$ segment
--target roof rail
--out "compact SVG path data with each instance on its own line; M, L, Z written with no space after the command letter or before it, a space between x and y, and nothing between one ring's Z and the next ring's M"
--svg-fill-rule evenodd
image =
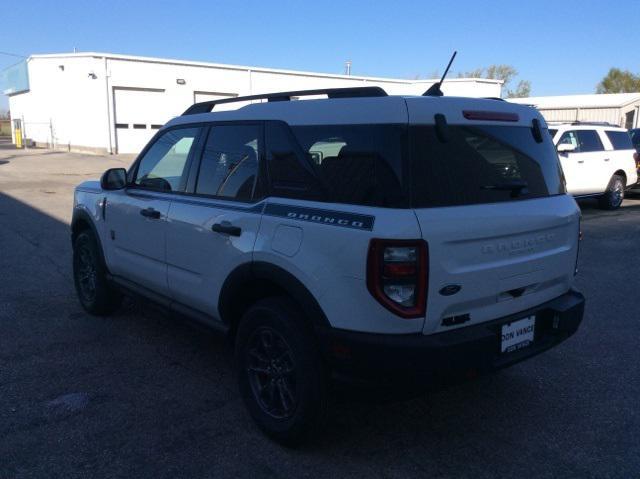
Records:
M326 94L328 98L332 99L341 98L368 97L381 97L388 96L386 92L380 87L374 86L366 87L336 88L283 92L279 92L238 97L215 100L196 103L189 107L182 115L186 115L211 112L216 105L228 103L265 99L269 102L282 101L289 101L294 97L321 95Z
M570 125L585 125L604 126L608 126L619 127L619 125L613 124L609 122L588 121L574 121L570 123L572 124Z

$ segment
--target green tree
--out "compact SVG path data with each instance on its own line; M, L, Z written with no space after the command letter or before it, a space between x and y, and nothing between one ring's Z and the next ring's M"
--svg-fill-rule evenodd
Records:
M506 93L508 98L522 98L529 97L531 92L531 85L530 81L526 80L520 80L514 91L510 90Z
M503 96L508 98L519 97L525 97L529 96L531 89L531 83L527 80L520 80L514 90L508 88L511 82L518 74L517 70L512 66L508 65L495 65L478 68L471 71L458 73L458 77L495 79L503 81Z
M637 75L627 70L621 70L617 68L611 68L607 74L597 86L595 91L598 93L621 93L640 92L640 75Z

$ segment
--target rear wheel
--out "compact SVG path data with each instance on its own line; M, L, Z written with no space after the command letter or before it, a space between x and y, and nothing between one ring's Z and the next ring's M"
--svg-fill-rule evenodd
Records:
M101 259L96 238L90 230L80 232L74 242L73 255L73 273L75 286L80 303L87 312L97 315L106 315L114 311L121 305L122 295L110 285L107 279L106 269Z
M625 188L625 181L623 177L616 175L614 175L611 180L606 191L599 199L599 203L601 208L609 210L613 210L619 208L624 200Z
M327 396L325 371L315 341L302 313L293 302L285 298L268 298L257 303L246 312L240 323L236 339L236 358L240 391L246 406L259 427L269 436L281 443L292 446L310 438L323 424L327 410Z

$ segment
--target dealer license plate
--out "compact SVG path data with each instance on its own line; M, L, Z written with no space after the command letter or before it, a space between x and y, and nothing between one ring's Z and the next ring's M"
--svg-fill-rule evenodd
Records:
M501 338L501 352L506 353L518 350L528 346L534 341L535 319L535 315L534 315L506 324L502 325Z

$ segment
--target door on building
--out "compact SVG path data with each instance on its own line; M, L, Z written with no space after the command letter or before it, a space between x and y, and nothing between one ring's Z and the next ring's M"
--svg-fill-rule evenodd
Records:
M116 147L118 153L139 153L162 125L169 120L165 91L161 89L147 89L114 87L114 108Z
M635 110L633 110L625 113L625 129L630 129L634 128Z
M166 255L166 238L167 218L172 198L178 193L184 191L190 163L197 144L201 128L196 127L173 128L163 133L146 151L134 167L132 182L127 188L110 193L105 211L105 222L108 233L105 252L112 274L126 278L156 293L168 295Z

